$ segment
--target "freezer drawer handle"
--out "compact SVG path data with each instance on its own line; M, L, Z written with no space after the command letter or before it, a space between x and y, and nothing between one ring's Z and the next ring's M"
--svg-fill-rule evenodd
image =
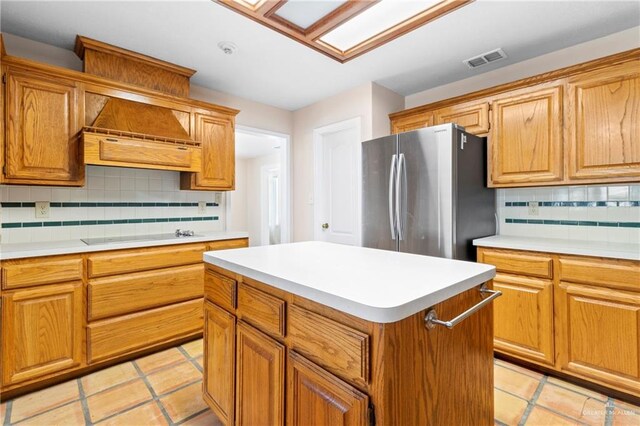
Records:
M437 324L445 327L451 329L468 317L493 301L493 300L502 295L502 291L492 290L488 289L484 283L480 288L480 293L485 294L489 294L489 296L451 320L449 321L445 321L439 320L435 309L430 309L425 318L425 326L429 329L433 329Z

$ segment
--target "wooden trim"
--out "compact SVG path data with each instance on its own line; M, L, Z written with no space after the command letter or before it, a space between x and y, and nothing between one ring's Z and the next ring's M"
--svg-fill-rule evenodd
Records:
M75 42L74 51L80 59L84 59L86 49L102 52L140 62L146 63L169 72L176 73L189 78L198 71L175 64L119 47L83 36L77 34Z
M615 64L632 60L640 59L640 48L636 48L602 58L574 65L507 83L447 99L438 101L389 114L389 117L392 121L399 118L429 111L448 106L482 98L517 89L536 85L554 80L568 77L580 73L608 67ZM539 186L539 182L535 184Z
M4 34L0 33L0 56L3 57L7 55L5 48L3 37L3 35Z
M236 116L240 111L235 109L202 101L176 96L142 87L120 82L81 72L64 68L41 63L39 62L8 55L2 58L4 67L25 69L32 73L40 73L46 75L55 74L56 76L68 78L80 83L88 84L113 91L122 91L128 95L127 100L136 97L148 97L155 98L159 103L166 102L190 108L200 108L209 111L213 111L232 116Z
M265 0L253 6L240 0L214 0L218 3L257 22L305 45L339 62L344 63L380 46L450 12L468 4L475 0L446 0L439 2L428 9L380 33L345 51L339 49L320 40L322 36L365 10L379 2L379 0L349 0L308 27L304 29L277 15L276 11L284 5L287 0Z

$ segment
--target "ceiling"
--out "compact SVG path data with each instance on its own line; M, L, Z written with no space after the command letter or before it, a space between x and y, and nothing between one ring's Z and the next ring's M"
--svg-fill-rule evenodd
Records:
M478 0L344 64L339 63L301 44L209 0L185 1L66 1L22 1L0 0L0 30L72 50L76 33L197 70L193 83L238 96L290 110L294 110L372 80L404 96L485 72L556 50L640 25L640 1L574 1ZM462 60L501 47L509 58L472 70ZM221 41L230 41L238 47L234 55L225 55L216 45Z
M260 135L249 132L240 131L236 131L235 136L235 146L236 158L242 160L250 159L280 153L279 149L283 141L282 138L274 136Z

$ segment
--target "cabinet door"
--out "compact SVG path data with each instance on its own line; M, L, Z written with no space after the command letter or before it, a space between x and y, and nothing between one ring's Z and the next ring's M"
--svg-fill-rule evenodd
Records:
M482 103L454 105L434 111L434 125L449 123L454 123L465 128L467 132L478 135L485 134L489 131L489 105L486 101Z
M236 379L237 390L236 403L236 425L284 425L284 379L285 347L281 344L263 334L245 323L239 322L237 334Z
M2 298L2 333L3 385L8 385L42 377L54 373L80 366L83 362L83 319L84 315L82 282L42 286L38 288L3 292Z
M193 174L187 173L182 175L182 189L219 190L233 190L235 183L235 151L234 118L222 115L210 115L195 113L195 138L202 143L202 172Z
M370 424L368 415L369 399L367 395L341 380L294 352L289 352L288 360L287 409L287 424L293 426L303 426L311 424L318 426L362 426Z
M227 425L234 425L234 416L235 340L235 317L221 308L209 302L205 302L204 307L205 320L204 327L204 339L206 343L204 350L203 397L210 407L222 422Z
M563 177L562 122L562 87L551 87L549 88L520 90L514 94L499 97L492 102L492 122L489 138L489 153L491 164L490 186L517 186L524 184L561 181Z
M573 180L585 179L612 180L627 180L640 178L640 61L636 60L631 62L590 73L583 74L569 79L568 88L569 178Z
M556 343L558 347L558 366L560 370L590 379L620 390L640 395L640 293L624 291L572 283L561 281L557 288L556 316L558 320L556 327Z
M5 154L5 168L4 177L8 182L56 185L82 185L84 176L84 165L80 157L80 142L78 136L80 128L77 109L78 93L74 82L62 79L31 74L27 72L9 70L6 75L6 105L7 127Z
M428 112L418 113L408 116L398 118L392 120L391 127L392 127L391 132L393 134L405 132L422 128L432 126L433 124L433 115L430 111Z
M520 357L534 362L554 366L553 303L553 285L551 281L501 274L497 274L493 283L494 289L502 291L503 295L494 302L494 345L496 350Z

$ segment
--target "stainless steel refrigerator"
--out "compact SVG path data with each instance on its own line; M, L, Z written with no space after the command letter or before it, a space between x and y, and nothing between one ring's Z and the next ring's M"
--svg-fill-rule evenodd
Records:
M475 251L472 245L472 239L495 234L496 227L494 191L486 186L486 140L467 133L461 128L451 123L366 141L362 145L362 225L362 246L419 254L465 260L476 260Z

